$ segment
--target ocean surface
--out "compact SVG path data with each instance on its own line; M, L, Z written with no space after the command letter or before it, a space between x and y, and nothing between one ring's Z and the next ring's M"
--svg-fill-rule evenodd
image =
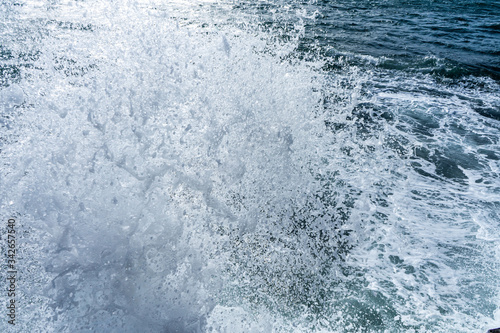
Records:
M0 246L2 250L0 332L188 333L193 332L484 332L500 324L500 0L334 0L330 1L130 0L2 0L0 4ZM16 326L7 322L7 286L9 217L16 219Z

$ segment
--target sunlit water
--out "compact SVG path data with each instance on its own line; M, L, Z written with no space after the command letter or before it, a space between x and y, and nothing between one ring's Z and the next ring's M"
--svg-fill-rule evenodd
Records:
M110 2L89 0L1 2L0 168L2 236L9 216L17 215L19 287L16 327L0 321L1 332L481 332L500 325L500 134L500 88L498 82L498 25L491 14L498 2L467 13L453 7L463 20L448 21L449 33L441 41L432 17L419 13L425 9L419 3L371 2L360 5L346 1L306 3L118 0ZM478 47L467 49L452 33L464 19L475 24L461 32ZM444 11L445 2L436 4L435 16ZM1 292L1 303L7 303L7 292Z

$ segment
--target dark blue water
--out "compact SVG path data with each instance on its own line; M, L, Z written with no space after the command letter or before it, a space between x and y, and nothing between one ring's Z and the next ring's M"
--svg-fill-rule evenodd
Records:
M332 55L342 54L367 55L384 58L380 65L386 68L427 71L434 74L453 78L457 78L468 75L487 76L498 79L500 67L499 57L499 29L498 25L500 5L498 1L479 2L475 1L341 1L337 2L323 1L317 5L321 13L317 22L309 27L311 42L318 41L322 45L333 48ZM431 56L444 61L441 66L425 60Z
M7 235L7 219L14 215L18 222L18 282L16 327L0 319L1 332L482 332L500 325L500 82L500 1L202 1L118 0L53 1L0 2L0 197L1 235ZM3 291L0 304L11 300ZM2 254L8 244L1 238Z

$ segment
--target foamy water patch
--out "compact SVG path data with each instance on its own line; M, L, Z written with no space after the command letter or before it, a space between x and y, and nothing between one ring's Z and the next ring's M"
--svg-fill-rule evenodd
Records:
M218 302L247 305L267 299L271 308L275 302L285 302L279 310L287 310L297 294L303 298L309 294L299 289L301 281L310 281L326 258L338 246L337 223L324 200L333 200L334 194L323 189L315 171L323 163L317 149L329 141L321 116L322 81L313 64L284 62L266 52L265 36L234 37L230 31L198 33L165 18L158 19L134 7L122 9L112 15L102 12L110 6L99 5L91 13L100 24L96 29L77 30L78 44L65 29L46 32L36 67L27 72L18 89L26 91L26 104L16 125L20 128L19 140L2 151L12 164L3 170L5 188L11 189L12 208L21 214L30 234L27 261L38 267L32 278L40 282L26 287L23 302L35 295L38 307L46 310L23 315L20 321L24 328L39 322L58 331L202 331L208 317L214 326L220 316ZM329 264L322 268L325 280L333 266ZM280 280L284 283L281 292L274 282ZM53 12L65 10L61 3ZM225 316L223 325L232 325ZM68 40L73 46L65 50Z
M201 6L197 3L126 1L111 3L86 1L20 9L24 19L44 35L32 43L42 51L33 68L25 70L22 82L1 92L5 112L11 112L12 139L2 152L8 163L2 167L2 214L20 213L25 231L26 274L22 301L30 311L19 317L26 330L138 332L182 331L347 332L358 329L433 331L495 326L498 260L495 206L498 195L497 123L485 121L475 109L480 99L485 115L498 105L497 85L486 81L484 91L440 85L430 77L402 78L345 66L339 75L326 76L320 69L322 62L298 60L295 56L302 26L279 32L279 26L257 32L243 29L249 14L230 13L234 24L226 22L227 6L215 17L217 6ZM282 37L291 31L297 34L289 43Z

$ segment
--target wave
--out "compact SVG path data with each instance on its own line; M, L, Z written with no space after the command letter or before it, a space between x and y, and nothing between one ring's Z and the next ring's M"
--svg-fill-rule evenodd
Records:
M20 300L24 307L18 320L22 330L69 332L252 332L387 330L420 330L441 331L492 326L498 319L498 289L498 233L494 226L498 218L498 122L481 114L498 106L497 83L489 78L469 77L452 86L424 73L413 75L390 68L370 67L341 58L329 59L310 48L301 48L311 7L273 3L264 17L249 4L175 1L121 1L105 3L94 1L43 4L24 2L9 13L16 25L7 41L5 53L20 73L6 80L1 92L2 118L1 216L18 215L24 250L19 269L25 281ZM34 32L37 39L22 34ZM364 57L375 64L379 59Z

